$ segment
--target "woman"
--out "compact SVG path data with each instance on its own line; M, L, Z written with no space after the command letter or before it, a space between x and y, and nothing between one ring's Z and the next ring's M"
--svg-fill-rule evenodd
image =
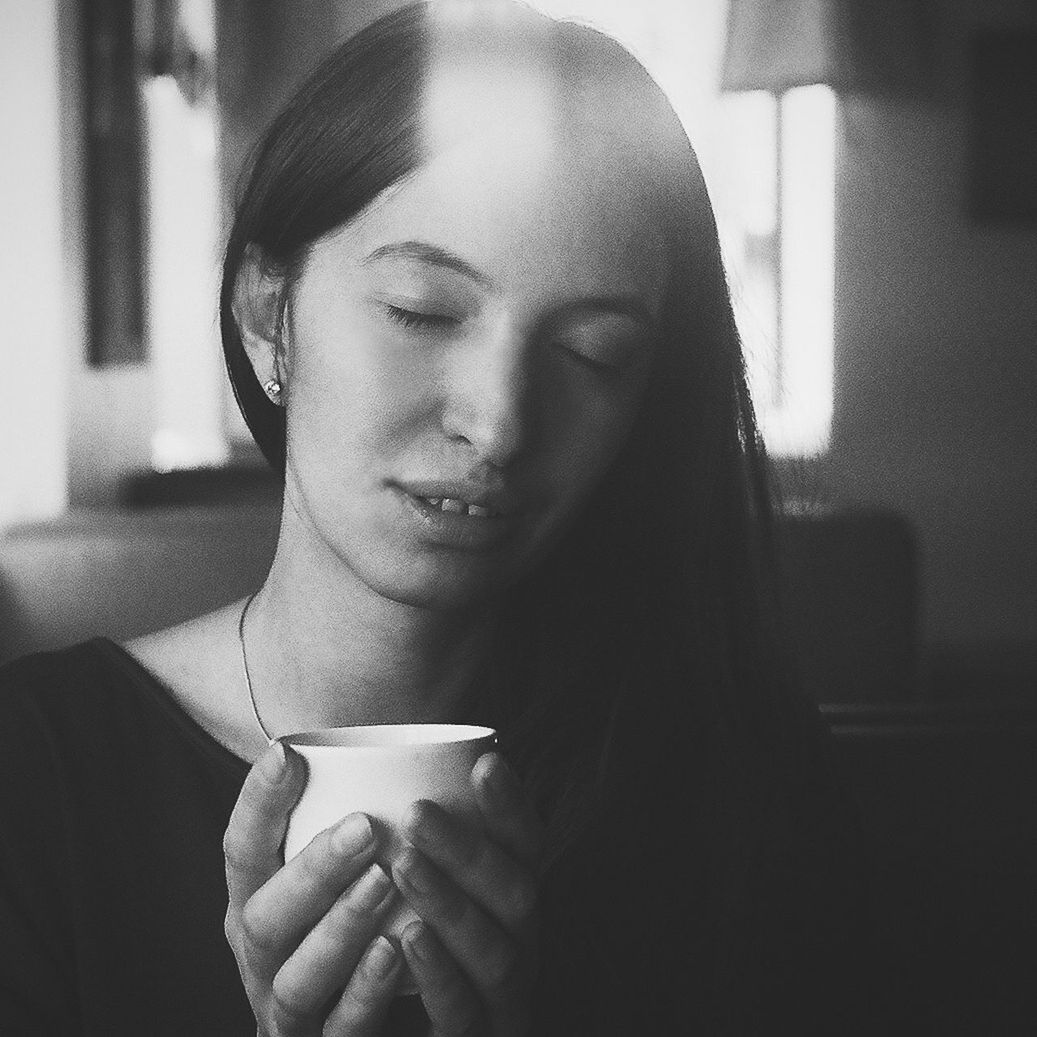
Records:
M601 35L508 5L445 5L399 10L340 47L294 98L263 139L234 221L223 274L222 331L230 374L246 421L286 486L278 548L268 579L251 599L120 648L104 640L12 665L5 677L9 729L26 732L8 754L3 814L17 840L3 858L6 1017L28 1032L323 1034L850 1032L862 1009L853 974L861 892L852 836L813 718L785 689L766 586L767 502L762 463L709 202L694 156L668 102L630 55ZM301 762L270 739L300 729L361 723L469 720L497 727L504 753L484 756L471 775L485 825L479 832L425 803L408 818L409 849L382 871L367 819L351 815L284 865L280 848L288 815L306 780ZM379 919L399 896L420 915L397 946L377 936ZM421 1000L394 997L404 963L415 977Z

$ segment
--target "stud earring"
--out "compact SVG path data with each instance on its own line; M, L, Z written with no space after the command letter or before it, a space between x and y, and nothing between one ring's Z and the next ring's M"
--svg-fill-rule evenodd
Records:
M264 390L273 403L279 403L282 389L280 382L275 379L269 379L264 385Z

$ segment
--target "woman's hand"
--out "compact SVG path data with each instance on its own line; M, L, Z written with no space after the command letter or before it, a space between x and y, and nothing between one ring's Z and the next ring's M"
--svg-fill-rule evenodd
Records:
M283 865L281 848L289 815L306 782L302 762L278 744L261 756L248 774L225 832L224 849L229 900L225 929L262 1037L366 1037L380 1033L382 1022L391 1002L403 962L397 949L378 933L380 922L394 900L395 888L374 860L376 842L366 816L355 813L316 837L299 855Z
M531 995L536 969L536 883L542 840L542 828L517 779L497 753L482 756L473 768L472 779L485 830L479 831L427 801L414 804L405 820L403 833L412 844L392 864L393 877L403 896L423 921L410 924L402 935L402 946L432 1024L433 1037L488 1035L495 1037L516 1037L529 1033Z

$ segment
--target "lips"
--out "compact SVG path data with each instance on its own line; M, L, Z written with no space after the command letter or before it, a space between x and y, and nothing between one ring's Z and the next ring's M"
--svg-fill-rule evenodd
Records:
M433 544L478 551L496 550L512 539L519 529L521 508L518 499L496 487L472 484L416 482L392 483L391 487L403 506L403 514L417 536Z

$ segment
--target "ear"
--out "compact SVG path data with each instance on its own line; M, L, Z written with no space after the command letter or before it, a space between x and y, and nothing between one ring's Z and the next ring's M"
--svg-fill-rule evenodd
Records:
M284 273L276 268L258 246L251 244L247 247L235 284L232 308L233 315L238 327L244 349L261 387L273 381L284 387L287 369L286 302L287 283Z

